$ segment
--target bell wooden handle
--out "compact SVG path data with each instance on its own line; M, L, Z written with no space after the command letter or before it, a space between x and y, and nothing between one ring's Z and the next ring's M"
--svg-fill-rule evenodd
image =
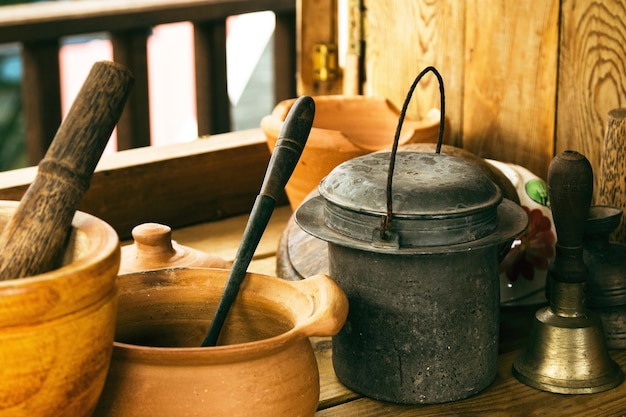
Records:
M0 235L0 280L31 276L52 270L60 266L75 211L81 198L88 188L95 168L121 114L133 82L131 72L117 63L102 61L94 64L83 85L39 166L36 177L22 198L20 204Z
M260 192L255 201L238 250L233 262L224 290L208 332L202 344L203 347L216 345L220 333L231 306L237 295L246 273L247 269L273 211L277 199L293 172L308 138L314 117L315 107L313 99L308 96L301 96L290 109L270 159Z
M557 234L556 255L550 270L552 278L562 282L582 282L586 281L587 269L583 260L583 237L591 203L593 188L593 172L589 162L585 156L577 152L568 150L558 155L552 160L548 172L548 188L550 204Z

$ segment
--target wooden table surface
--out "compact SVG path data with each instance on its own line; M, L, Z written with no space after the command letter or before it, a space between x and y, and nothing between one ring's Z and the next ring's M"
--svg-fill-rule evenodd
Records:
M342 385L334 374L331 359L331 349L332 343L330 338L312 338L311 342L317 358L320 372L320 402L315 417L420 416L606 416L626 416L626 383L603 393L580 395L567 395L548 393L531 388L517 381L511 373L512 362L525 346L527 333L536 307L502 310L500 352L498 373L494 382L482 392L468 399L437 405L397 405L375 401L353 392ZM178 243L218 255L231 261L235 254L248 216L238 216L219 221L173 230L173 237ZM248 271L271 275L276 275L276 252L281 235L291 215L291 210L285 206L276 209L250 266ZM626 370L626 351L610 351L611 356L622 368Z

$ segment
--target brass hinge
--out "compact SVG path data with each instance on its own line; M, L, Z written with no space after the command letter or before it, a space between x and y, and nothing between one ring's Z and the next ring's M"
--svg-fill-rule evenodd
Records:
M313 80L320 82L332 82L339 78L339 67L337 45L328 43L319 43L314 45L313 58Z

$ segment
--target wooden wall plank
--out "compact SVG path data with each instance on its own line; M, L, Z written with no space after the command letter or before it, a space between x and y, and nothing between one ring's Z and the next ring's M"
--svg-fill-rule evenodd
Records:
M41 2L3 6L0 15L0 43L6 43L52 39L70 35L108 31L121 31L143 27L150 27L162 24L186 21L205 21L225 18L232 15L269 10L277 12L295 10L295 0L144 0L82 0L79 7L75 2Z
M513 2L506 0L467 0L465 77L463 135L464 147L480 156L520 164L540 176L545 178L554 150L556 80L557 72L559 0L532 0L520 2Z
M348 96L357 95L362 95L363 91L363 81L364 69L363 71L365 45L364 41L363 20L364 15L363 0L345 0L338 3L338 22L340 37L345 35L346 50L343 57L344 61L342 79L343 77L343 94Z
M365 78L364 95L388 98L396 107L401 108L408 91L416 76L426 67L432 65L436 67L444 79L446 102L446 115L451 127L450 144L461 145L463 89L463 60L465 1L449 0L435 2L424 0L419 0L408 2L385 2L364 0L365 12ZM436 78L430 75L421 81L412 98L407 117L418 120L424 118L430 109L439 107L439 88Z
M263 133L259 128L213 136L187 143L168 146L138 148L103 156L97 167L89 188L80 203L79 210L95 215L111 224L122 238L128 238L133 227L141 223L153 221L169 225L174 228L249 212L260 188L270 155ZM0 200L19 200L37 174L36 166L17 170L0 172ZM286 204L284 194L280 204Z
M560 152L567 149L575 150L585 154L590 161L594 170L594 200L598 197L601 149L607 125L608 113L612 109L626 106L626 4L622 1L586 1L562 0L561 33L561 44L558 91L558 109L556 151Z
M337 0L298 0L296 4L297 49L297 95L320 95L339 94L343 91L341 77L333 81L320 82L314 78L314 48L316 44L337 44Z

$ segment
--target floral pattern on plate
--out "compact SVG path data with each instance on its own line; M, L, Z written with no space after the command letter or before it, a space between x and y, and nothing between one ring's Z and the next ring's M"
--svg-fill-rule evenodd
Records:
M501 302L502 306L532 305L546 302L545 287L548 266L554 255L556 238L556 234L549 205L546 182L525 168L518 165L491 160L486 160L505 175L511 182L516 189L522 206L529 215L529 225L526 231L513 242L511 249L500 264L500 282Z

